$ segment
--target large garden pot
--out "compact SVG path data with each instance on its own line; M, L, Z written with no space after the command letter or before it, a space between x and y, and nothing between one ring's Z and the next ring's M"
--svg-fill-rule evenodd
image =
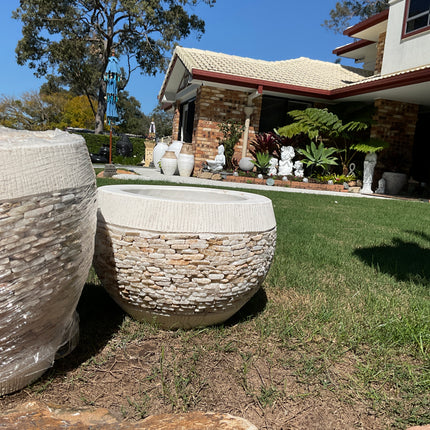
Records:
M187 328L221 323L238 311L258 290L269 269L275 249L276 235L276 223L270 199L256 194L205 188L145 185L115 185L98 188L98 220L94 264L97 273L107 291L124 310L137 319L156 323L165 328Z
M153 162L154 166L157 171L160 171L161 165L160 166L161 159L164 155L168 148L168 144L161 141L159 141L155 146L153 152Z
M408 176L406 174L393 172L384 172L382 177L385 181L385 190L386 194L397 195L401 190L407 183Z
M192 145L188 144L184 144L178 156L178 167L179 175L185 177L190 177L194 167L195 159L194 154L192 150Z
M164 155L161 159L161 165L162 173L165 175L171 176L175 174L178 165L178 161L174 151L167 150Z
M83 137L59 131L40 132L18 131L0 127L0 238L0 395L15 391L32 382L51 366L58 350L63 355L68 342L75 341L78 324L75 309L91 265L96 223L96 195L95 176Z

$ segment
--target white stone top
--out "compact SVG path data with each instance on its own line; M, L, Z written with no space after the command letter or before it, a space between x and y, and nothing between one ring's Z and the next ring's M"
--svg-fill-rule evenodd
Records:
M94 169L87 169L91 163L85 141L82 136L57 130L43 131L37 131L15 130L0 126L0 200L16 198L66 189L70 189L87 184L92 184L95 180Z
M228 233L259 232L271 230L276 226L276 222L271 200L261 195L237 191L206 188L157 185L111 185L98 188L99 217L103 218L108 224L157 232L182 233Z

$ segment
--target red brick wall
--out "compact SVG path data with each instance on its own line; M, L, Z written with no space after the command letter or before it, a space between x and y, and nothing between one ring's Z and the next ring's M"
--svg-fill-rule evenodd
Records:
M180 122L179 124L180 118L180 106L179 102L177 102L175 108L174 106L174 111L172 129L172 141L177 140L178 140L178 135L180 128Z
M379 99L375 101L376 112L373 118L375 122L371 128L371 137L378 138L388 142L390 146L378 154L378 161L375 173L375 180L379 179L384 171L395 171L408 174L412 164L412 152L414 140L415 128L417 120L419 105L404 103L389 100Z
M375 65L375 69L374 73L377 74L381 73L384 53L386 34L386 32L379 34L379 38L377 44L377 52Z
M194 129L193 138L193 148L195 152L195 172L198 172L202 167L206 159L214 159L217 153L217 148L223 137L217 125L229 119L245 124L245 117L244 108L247 104L248 94L243 92L223 89L207 86L203 86L198 89L195 105ZM261 96L253 100L254 108L251 118L248 143L253 139L258 128L261 109ZM235 153L234 157L240 160L242 149L242 137L235 149Z

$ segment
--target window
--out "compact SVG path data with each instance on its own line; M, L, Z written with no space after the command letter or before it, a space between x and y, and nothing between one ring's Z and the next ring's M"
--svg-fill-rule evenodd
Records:
M430 26L429 18L430 16L430 0L409 0L408 5L408 10L406 22L405 34L411 33L417 30Z
M267 96L263 96L259 130L260 133L265 132L270 132L277 128L287 125L293 121L287 114L290 110L305 109L312 105L309 103L271 96Z

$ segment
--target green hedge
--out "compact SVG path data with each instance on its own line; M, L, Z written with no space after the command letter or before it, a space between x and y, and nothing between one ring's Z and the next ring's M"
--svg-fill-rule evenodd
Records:
M117 164L128 165L135 165L139 164L143 160L145 153L145 140L142 138L128 137L133 145L133 157L125 157L116 155L116 143L120 138L120 136L112 136L112 159L113 163ZM104 135L88 133L75 133L84 137L89 151L91 153L98 154L100 148L104 145L109 145L109 135Z

